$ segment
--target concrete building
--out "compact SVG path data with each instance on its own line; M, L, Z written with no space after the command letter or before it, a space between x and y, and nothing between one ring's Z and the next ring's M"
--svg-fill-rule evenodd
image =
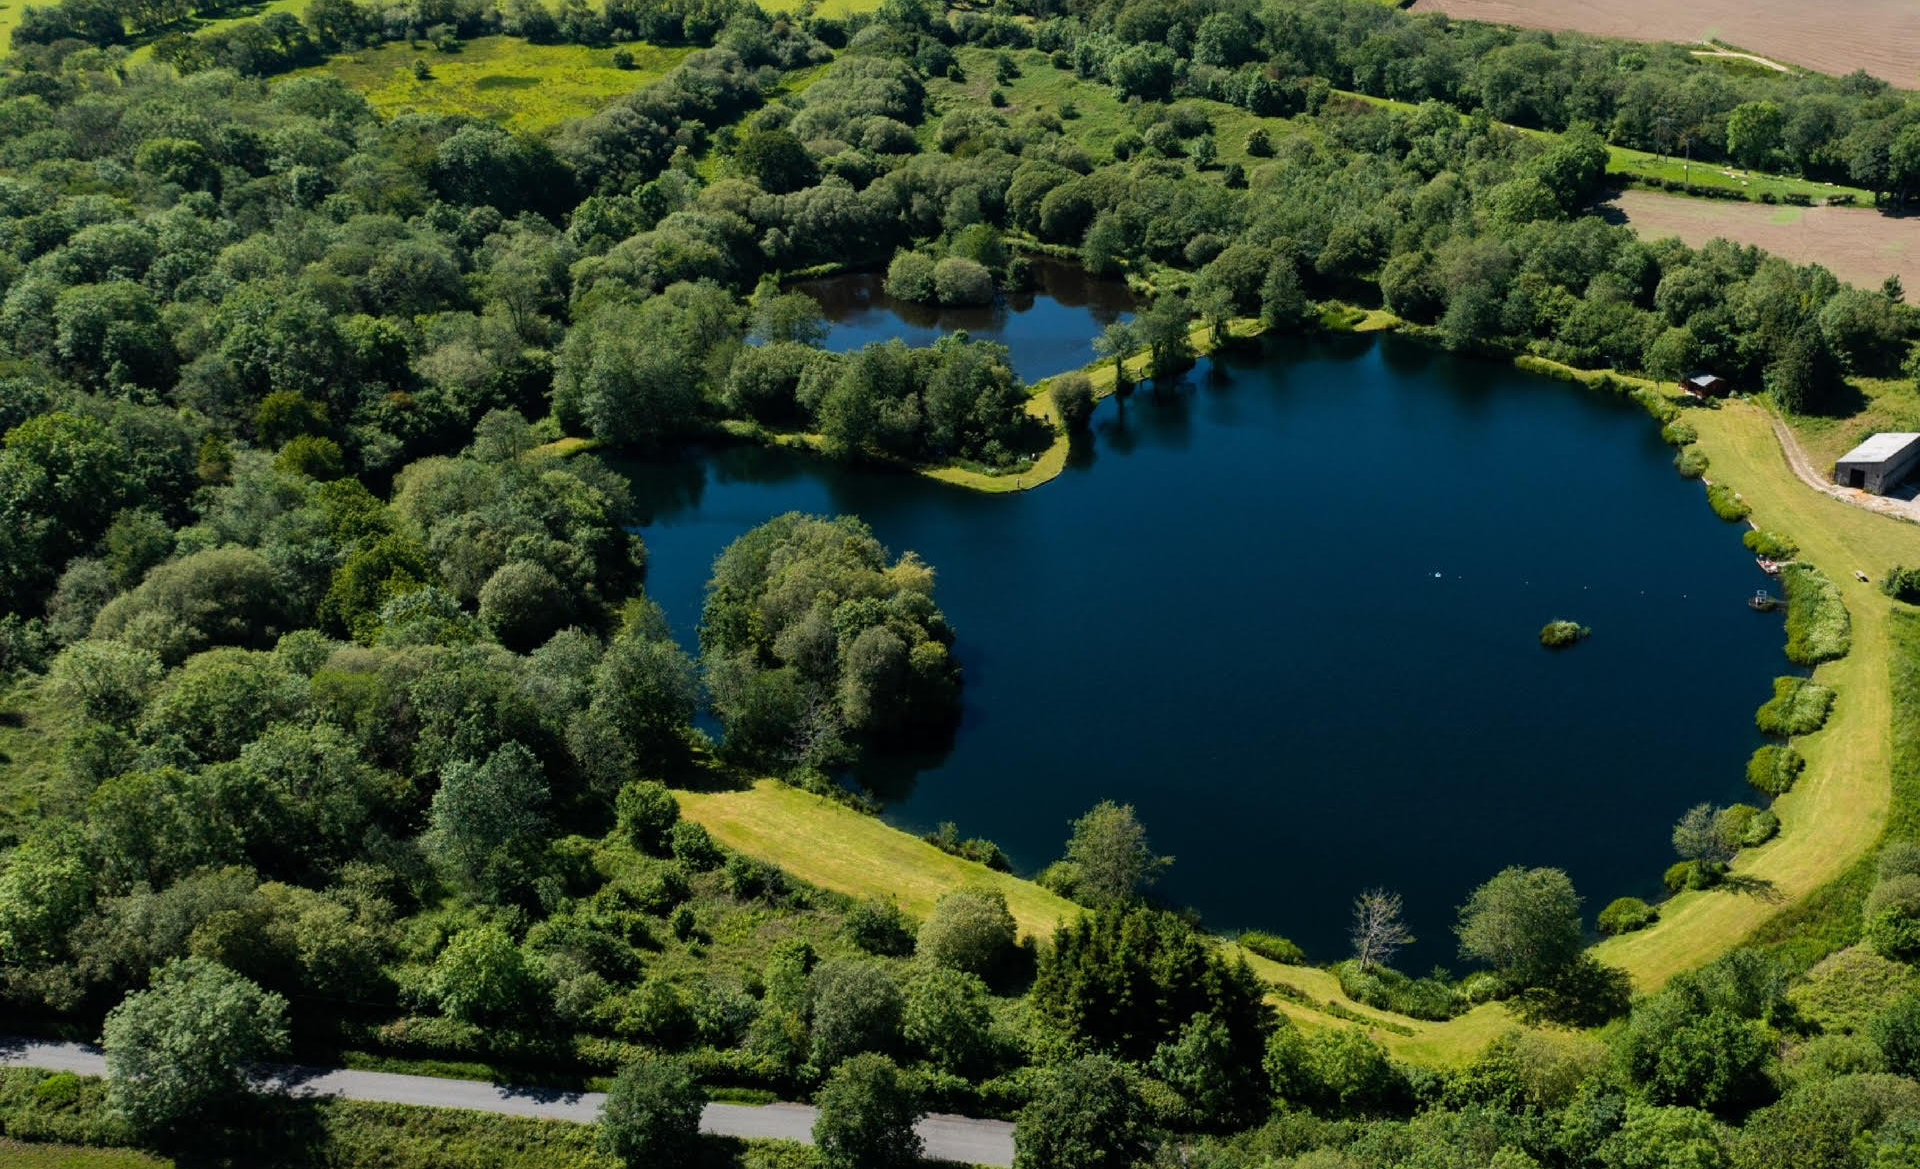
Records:
M1877 494L1884 494L1900 484L1920 462L1920 433L1883 433L1872 436L1837 461L1834 473L1835 482L1843 486L1861 489Z

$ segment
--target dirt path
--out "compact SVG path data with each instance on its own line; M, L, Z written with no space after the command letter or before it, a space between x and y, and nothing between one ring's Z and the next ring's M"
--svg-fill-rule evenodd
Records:
M1781 73L1793 72L1790 67L1764 57L1752 54L1725 50L1712 49L1710 50L1694 50L1691 55L1703 58L1726 58L1744 60Z
M1789 427L1777 417L1772 417L1771 423L1788 462L1795 474L1807 485L1832 497L1855 507L1915 523L1920 523L1920 500L1911 501L1876 495L1862 490L1842 487L1820 473Z

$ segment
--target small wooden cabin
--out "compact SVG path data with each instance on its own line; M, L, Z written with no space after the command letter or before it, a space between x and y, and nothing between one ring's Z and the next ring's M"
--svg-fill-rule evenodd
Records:
M1682 388L1696 397L1701 398L1725 397L1732 392L1732 384L1726 379L1710 372L1701 371L1691 374L1682 381Z

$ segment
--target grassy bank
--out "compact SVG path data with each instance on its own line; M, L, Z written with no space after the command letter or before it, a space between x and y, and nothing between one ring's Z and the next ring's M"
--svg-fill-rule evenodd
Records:
M1841 696L1823 730L1795 741L1808 766L1797 786L1776 804L1784 828L1776 841L1742 853L1733 871L1755 883L1756 895L1711 891L1682 893L1665 904L1654 927L1601 943L1597 956L1628 969L1641 988L1659 985L1675 973L1704 963L1755 935L1781 942L1826 933L1825 911L1808 917L1804 904L1826 904L1822 889L1843 878L1872 849L1885 825L1891 803L1891 700L1887 684L1892 653L1889 632L1892 604L1873 587L1852 578L1856 566L1872 569L1920 554L1920 529L1840 502L1797 481L1781 450L1767 411L1756 403L1737 401L1686 412L1712 462L1712 476L1739 489L1762 528L1787 535L1801 546L1801 558L1821 568L1835 583L1852 618L1852 647L1848 657L1821 665L1814 677Z
M722 844L776 865L802 881L852 896L894 898L906 912L924 919L942 894L960 888L985 888L1003 893L1023 934L1045 938L1062 919L1079 911L1074 904L1032 883L951 855L911 835L831 800L768 779L741 791L677 793L685 816L702 824Z

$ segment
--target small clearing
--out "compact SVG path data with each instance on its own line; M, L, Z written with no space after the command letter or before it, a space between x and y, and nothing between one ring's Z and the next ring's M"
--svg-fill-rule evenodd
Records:
M1696 248L1716 237L1759 247L1797 263L1821 263L1845 281L1867 288L1877 287L1888 275L1899 275L1906 288L1920 287L1920 219L1900 218L1862 207L1786 207L1730 201L1699 199L1631 189L1616 196L1608 205L1645 239L1677 237Z

